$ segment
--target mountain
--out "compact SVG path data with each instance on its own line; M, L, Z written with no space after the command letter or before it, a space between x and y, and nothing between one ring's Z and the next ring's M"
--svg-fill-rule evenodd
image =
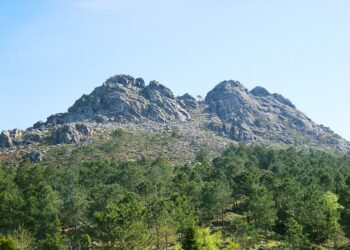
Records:
M204 101L198 101L189 94L177 97L168 88L156 81L151 81L147 86L142 78L137 78L127 75L115 75L94 90L91 94L82 96L69 108L68 112L56 114L48 117L46 122L39 122L25 131L15 130L3 131L0 136L0 148L8 150L15 148L29 146L35 144L77 144L91 140L93 134L103 134L103 128L115 128L121 126L136 126L140 129L152 131L159 131L176 126L188 131L187 136L197 135L202 131L209 131L224 138L234 141L254 143L288 145L292 144L304 147L312 147L339 150L345 152L350 151L350 143L326 127L317 124L296 108L290 100L277 93L272 94L264 88L259 86L250 91L239 82L234 80L224 81L215 86L206 96Z
M317 124L296 108L291 101L279 94L272 94L264 88L259 86L250 91L237 81L223 81L206 95L205 102L208 107L206 111L213 115L218 117L217 122L211 122L209 126L214 130L237 141L267 141L284 144L301 144L320 145L347 151L349 150L349 143L326 127Z

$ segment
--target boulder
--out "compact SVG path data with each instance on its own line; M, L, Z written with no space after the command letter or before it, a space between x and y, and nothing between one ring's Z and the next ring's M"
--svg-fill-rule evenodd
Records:
M94 121L97 123L107 123L111 120L107 117L102 115L97 115L93 118L93 122Z
M189 94L187 93L183 95L178 97L178 98L186 109L188 110L195 109L198 107L198 103L196 99Z
M9 131L2 131L0 135L0 147L7 148L9 148L13 146L13 142L12 137Z
M128 75L120 74L122 75L117 75L113 76L106 80L105 84L120 84L125 86L132 85L133 85L135 81L134 77Z
M58 128L52 133L52 137L55 144L75 144L80 142L81 138L81 134L77 130L74 125L68 124L67 124Z
M46 127L44 122L43 121L39 121L37 122L33 125L33 129L42 130L44 130Z
M90 127L86 124L82 123L78 123L76 124L66 124L60 127L53 131L52 136L53 140L55 144L73 144L80 143L84 137L85 136L90 136L92 135L92 131Z
M142 88L146 87L145 86L145 83L143 79L141 78L136 78L135 81L134 85L137 87Z
M14 129L10 131L11 138L17 141L18 141L22 138L23 134L24 133L20 130L18 129Z
M24 136L24 140L23 140L25 144L30 144L40 142L44 141L43 140L43 136L41 131L36 129L32 129L34 130L28 131L26 132Z
M270 96L271 95L269 91L262 87L258 86L256 87L250 91L251 94L255 96L262 97Z
M37 163L42 162L45 156L42 152L36 151L32 151L34 152L31 152L25 155L25 159L26 158L33 162L33 163Z
M135 78L129 75L126 75L122 74L120 75L116 75L109 78L105 83L106 85L111 84L119 84L124 86L125 87L129 87L133 86L139 88L143 88L145 87L145 83L143 79L141 78Z
M166 87L158 82L159 81L151 81L147 87L143 90L143 92L146 98L150 100L151 102L155 102L159 100L159 98L164 97L170 98L171 99L175 99L175 98L171 90Z
M90 135L92 134L92 130L91 130L90 126L86 125L88 124L81 123L77 123L79 124L75 124L75 129L81 134L87 136L85 135Z

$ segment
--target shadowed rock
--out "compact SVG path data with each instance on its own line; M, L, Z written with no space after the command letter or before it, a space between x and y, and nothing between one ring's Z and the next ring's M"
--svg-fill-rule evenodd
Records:
M0 147L7 148L9 148L13 146L13 142L10 134L9 131L2 131L0 135Z
M52 136L53 140L55 144L75 144L81 142L83 136L91 135L91 129L85 124L67 124L60 127L53 131Z
M281 103L293 108L296 108L294 104L288 99L279 94L275 93L274 92L273 97Z
M256 87L250 91L251 94L255 96L262 97L270 96L271 95L269 91L268 92L265 88L258 86Z
M188 110L195 109L198 107L198 104L196 99L187 93L177 98L181 101L181 102L183 106L184 107Z

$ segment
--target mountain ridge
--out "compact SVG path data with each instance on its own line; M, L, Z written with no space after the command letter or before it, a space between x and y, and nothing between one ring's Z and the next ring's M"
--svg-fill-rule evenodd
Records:
M203 101L198 101L189 94L176 97L171 90L164 85L153 80L147 86L142 78L135 78L129 75L116 75L107 79L102 85L97 87L89 94L81 97L64 113L60 113L49 116L45 122L38 122L25 131L10 130L2 132L0 136L0 148L8 148L35 143L61 144L78 143L84 138L91 136L97 124L140 124L150 122L161 125L175 123L179 126L184 123L198 123L195 128L204 130L208 129L220 136L236 141L254 143L272 143L288 145L307 145L334 149L346 152L350 151L350 143L326 127L317 124L300 111L296 107L290 100L277 93L271 93L263 87L258 86L249 91L244 85L237 81L231 80L222 81L209 91ZM195 111L204 113L202 121L195 121L191 114Z

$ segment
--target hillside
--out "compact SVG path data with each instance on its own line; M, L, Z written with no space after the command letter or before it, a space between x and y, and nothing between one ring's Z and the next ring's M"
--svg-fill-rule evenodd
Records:
M142 79L124 75L117 75L109 79L90 94L81 96L65 113L55 114L23 131L18 129L3 131L0 136L0 249L121 249L139 250L148 249L176 250L299 249L349 249L350 225L350 168L349 143L329 129L315 123L296 108L292 102L279 94L272 94L262 87L257 87L250 91L237 81L223 81L209 92L204 100L198 101L188 94L177 97L166 87L153 80L147 86Z
M216 158L211 162L213 150L205 147L196 153L193 163L170 162L176 150L170 147L160 155L145 156L150 147L157 145L161 148L178 144L177 132L153 134L135 134L118 129L111 135L112 139L78 147L71 145L60 145L49 147L43 162L32 163L31 159L19 158L18 165L0 163L0 249L5 244L13 244L31 249L137 249L191 249L192 244L197 244L199 250L267 249L349 249L350 187L350 156L336 156L319 151L303 152L292 148L279 150L261 146L230 146L221 154L216 153ZM125 147L135 147L139 144L138 150L132 155L130 150L125 153Z

